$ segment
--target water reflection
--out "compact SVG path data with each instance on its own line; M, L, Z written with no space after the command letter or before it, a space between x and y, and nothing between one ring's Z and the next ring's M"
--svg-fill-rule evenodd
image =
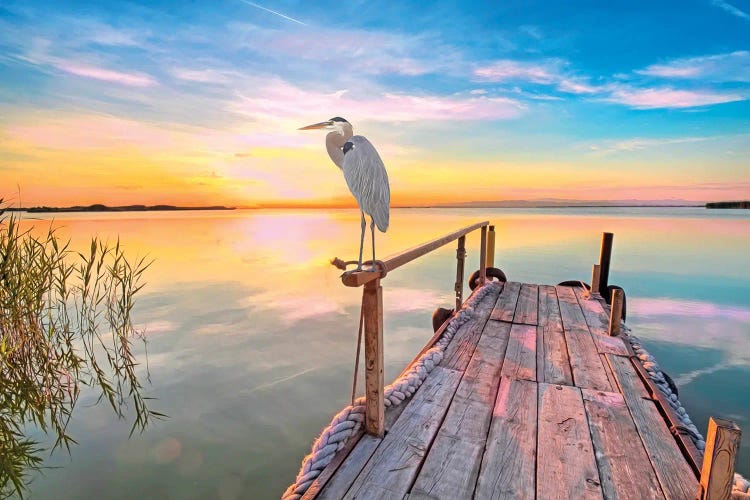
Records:
M349 396L361 291L341 286L338 271L327 263L332 256L355 259L359 241L359 213L351 210L119 214L55 214L56 224L77 244L84 244L93 233L112 240L119 235L129 254L147 254L156 260L148 275L149 284L137 307L136 318L150 333L151 395L159 398L158 408L172 417L128 441L126 428L96 406L82 408L70 431L81 444L73 450L73 461L56 454L51 463L65 466L37 478L31 489L32 498L130 498L138 496L171 498L276 498L294 475L314 436ZM736 396L748 393L750 360L750 219L746 212L693 209L452 210L394 209L390 230L377 236L379 257L391 254L479 220L490 219L497 229L497 264L514 280L553 284L566 279L589 279L592 264L597 260L602 230L616 233L611 280L628 290L629 322L667 371L684 384L680 395L700 429L711 410L727 411L742 421L750 414L750 403ZM435 307L452 305L456 249L451 245L391 273L384 282L386 380L392 380L431 335L430 316ZM479 238L477 233L468 239L467 275L478 267ZM750 476L750 440L745 440L739 467ZM27 222L45 228L49 221Z

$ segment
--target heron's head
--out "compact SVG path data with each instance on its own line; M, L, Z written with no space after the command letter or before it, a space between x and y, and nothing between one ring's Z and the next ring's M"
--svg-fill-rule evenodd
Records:
M335 131L343 135L344 133L344 129L347 128L351 131L351 124L345 119L341 117L335 117L326 121L302 127L298 130L304 130L325 129Z

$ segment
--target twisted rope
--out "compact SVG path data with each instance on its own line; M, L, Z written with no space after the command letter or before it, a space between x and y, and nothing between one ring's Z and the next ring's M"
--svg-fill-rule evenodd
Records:
M304 459L294 482L283 493L282 500L299 500L310 486L331 461L337 452L344 448L349 438L361 428L365 414L365 397L359 397L350 405L341 410L321 432L320 436L314 441L311 451ZM472 318L475 306L498 284L489 281L473 295L450 321L440 338L431 349L427 350L411 367L391 384L384 389L384 405L388 407L397 406L416 392L427 376L442 359L446 348L460 327Z
M655 384L660 392L664 394L668 403L674 411L681 423L678 429L686 431L698 450L703 453L705 449L705 439L690 418L680 401L667 382L663 372L654 358L644 347L640 339L630 333L630 329L623 323L622 327L627 333L626 337L630 343L639 361L649 377ZM732 492L746 495L750 494L750 482L738 473L735 472Z

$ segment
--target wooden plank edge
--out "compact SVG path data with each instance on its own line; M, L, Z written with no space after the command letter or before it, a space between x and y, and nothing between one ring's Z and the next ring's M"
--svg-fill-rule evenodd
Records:
M688 434L679 431L682 425L680 417L672 408L666 397L649 377L642 365L630 342L628 332L624 330L617 336L621 338L629 354L630 360L646 389L666 423L670 431L673 435L679 447L697 478L699 478L704 455L697 448ZM609 306L603 296L597 297L605 311L611 314ZM618 356L609 352L608 356Z
M700 471L703 460L703 455L697 448L693 442L689 434L685 432L679 432L682 425L681 419L668 402L666 397L649 377L637 356L634 354L629 358L636 371L640 377L649 395L656 404L657 409L664 419L667 426L697 478L700 478ZM632 349L628 341L625 345Z

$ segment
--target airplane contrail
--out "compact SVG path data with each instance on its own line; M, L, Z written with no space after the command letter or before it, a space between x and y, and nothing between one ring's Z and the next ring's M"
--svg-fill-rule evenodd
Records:
M273 14L293 22L307 27L307 24L303 22L273 10L267 8L257 4L248 0L239 0L249 5L265 11Z

